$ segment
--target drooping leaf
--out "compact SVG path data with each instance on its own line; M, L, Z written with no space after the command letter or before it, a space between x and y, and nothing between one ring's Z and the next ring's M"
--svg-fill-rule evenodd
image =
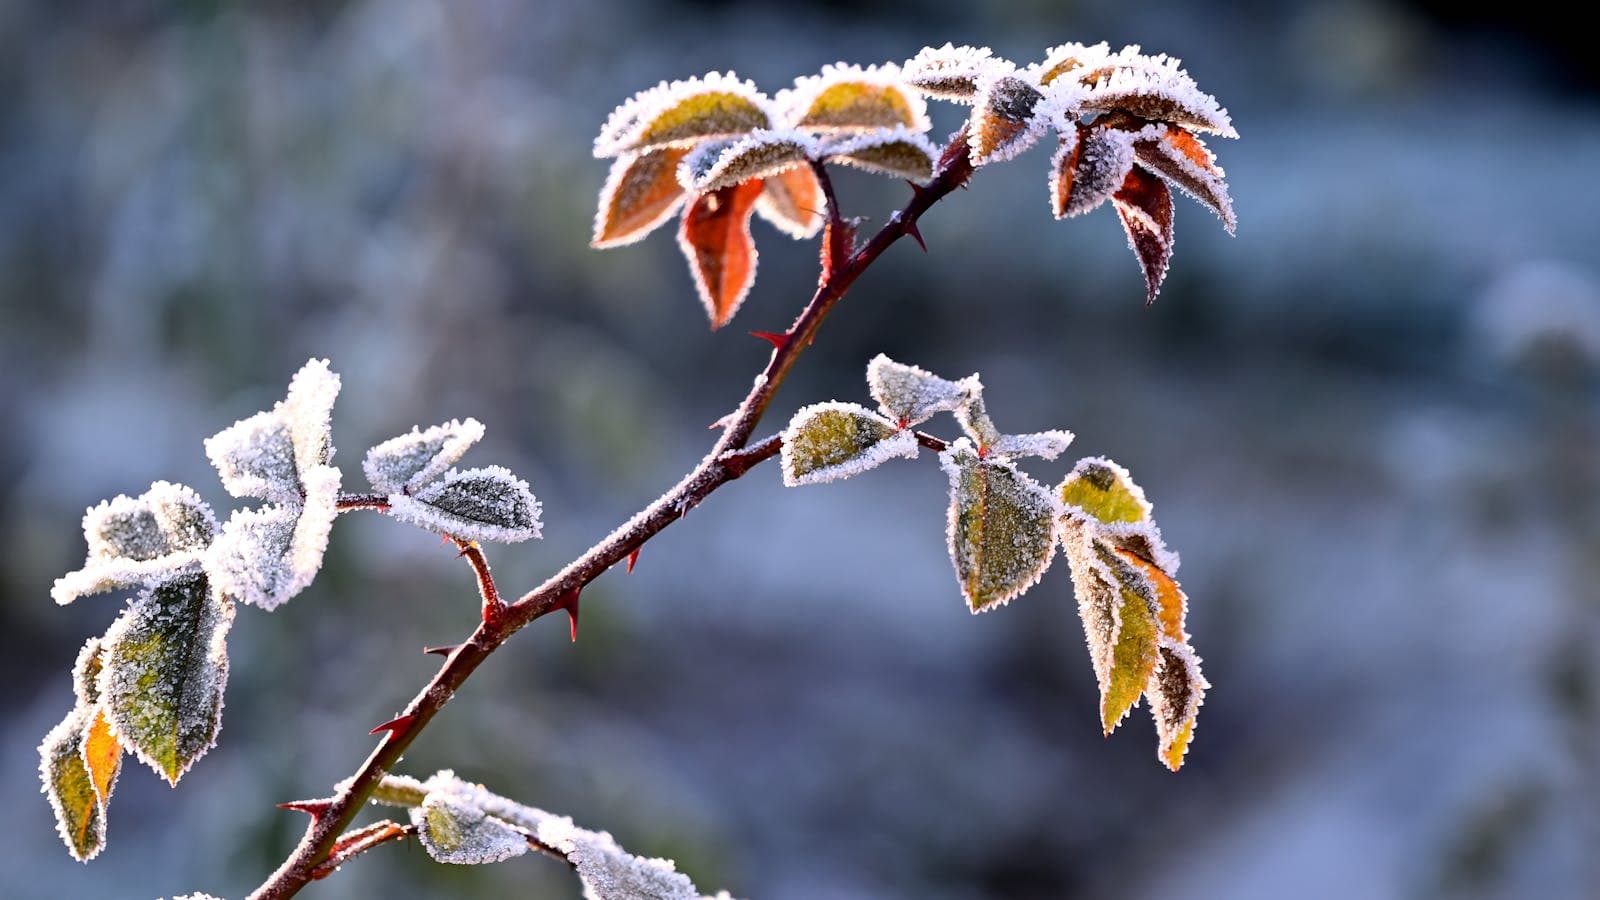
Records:
M776 125L770 101L751 83L728 74L711 73L703 77L663 83L636 95L617 109L602 129L595 145L595 155L602 158L665 146L691 146L702 139L735 136Z
M514 543L539 537L541 532L541 506L525 482L503 467L492 466L461 471L454 470L410 496L397 494L389 497L391 517L462 540Z
M142 592L105 635L105 658L97 686L114 732L128 750L173 785L214 743L220 727L223 694L228 668L225 639L233 618L233 606L213 593L204 575L187 575Z
M1156 667L1161 633L1152 597L1147 596L1148 589L1136 570L1114 555L1104 544L1097 541L1093 549L1104 569L1113 579L1110 588L1118 622L1112 646L1096 650L1107 655L1108 677L1102 685L1101 714L1104 732L1109 735L1138 701Z
M1122 559L1141 573L1150 584L1158 609L1158 620L1161 631L1164 636L1180 643L1186 643L1190 637L1185 630L1185 621L1187 609L1187 597L1176 580L1158 564L1138 551L1120 545L1114 549Z
M1005 434L1000 436L989 449L990 454L1013 459L1021 457L1038 457L1047 460L1054 460L1070 445L1075 436L1070 432L1063 430L1050 430L1042 432L1013 435Z
M1097 126L1077 126L1074 131L1065 133L1052 163L1050 188L1054 215L1058 219L1081 215L1098 207L1124 185L1132 169L1135 156L1135 134L1122 129Z
M1160 645L1160 661L1147 688L1159 738L1158 756L1169 769L1176 772L1181 766L1192 738L1198 711L1210 686L1200 671L1200 660L1188 646L1165 636Z
M433 859L446 864L469 865L494 863L525 854L530 848L527 836L511 825L499 819L486 815L484 811L447 793L429 793L420 807L411 809L410 816L416 826L419 841Z
M973 379L949 381L919 367L893 361L881 353L869 362L866 375L870 393L882 412L902 428L922 423L940 412L954 411L969 399L974 385L979 384Z
M778 130L758 130L731 142L706 142L696 147L685 157L678 170L678 181L686 189L701 194L741 184L748 181L774 175L805 164L817 152L814 139L802 132L790 129Z
M672 217L687 195L678 181L677 171L689 148L668 146L640 153L625 154L614 162L600 195L591 247L608 248L635 243Z
M960 103L973 103L982 81L1012 72L1015 66L1008 61L993 56L989 47L953 46L947 43L939 48L926 47L902 66L901 75L905 82L928 97Z
M907 179L919 183L927 182L932 175L938 152L925 135L898 126L848 137L829 143L823 151L828 159L878 174Z
M713 329L719 328L731 319L747 295L754 280L758 256L748 228L756 200L762 194L763 184L756 182L748 182L697 196L685 209L678 237L679 246L688 261L699 295L709 315Z
M1090 89L1082 97L1081 106L1084 110L1104 112L1123 111L1147 121L1170 123L1231 138L1238 136L1228 115L1211 95L1204 93L1181 67L1180 61L1163 55L1143 55L1135 44L1078 73L1079 81Z
M763 179L763 189L755 204L755 213L783 232L796 239L807 239L816 235L823 225L826 209L826 201L816 175L809 166L797 166Z
M940 462L952 482L947 534L949 549L961 589L972 612L983 612L1006 603L1038 582L1051 562L1055 547L1055 506L1044 488L1003 460L980 459L969 441L960 438L940 454Z
M341 472L330 466L321 466L305 474L306 494L301 505L267 505L255 510L236 510L205 557L205 567L221 593L235 600L256 605L270 611L309 587L322 565L334 519L338 516L337 501Z
M94 707L99 701L97 680L103 665L103 637L95 636L87 640L75 661L72 672L74 691L79 706Z
M798 78L794 88L779 95L778 101L795 127L815 131L872 131L884 128L902 127L918 134L930 128L924 99L902 81L899 68L892 64L863 67L839 63L825 66L819 75Z
M1215 164L1215 157L1193 133L1179 126L1166 126L1160 138L1139 140L1133 147L1139 163L1208 208L1221 219L1229 235L1235 232L1236 220L1225 179L1225 172Z
M1129 173L1121 188L1113 196L1113 203L1143 270L1147 284L1147 304L1153 303L1166 274L1173 248L1173 206L1170 192L1163 180L1136 166Z
M66 718L47 734L40 746L40 773L44 791L55 815L58 832L73 857L82 862L90 861L103 849L106 837L105 806L96 791L95 780L84 761L84 742L92 713L90 709L80 706L73 709Z
M1047 117L1037 113L1044 96L1037 86L1014 74L1002 74L988 78L980 84L968 130L968 138L973 166L979 166L1008 160L1028 149L1035 143L1047 124Z
M136 499L121 495L87 510L82 523L88 550L84 566L56 580L51 593L56 602L64 605L81 596L154 582L197 567L201 553L216 533L216 521L210 508L190 487L159 481Z
M830 402L807 406L797 412L784 432L781 460L785 484L792 487L847 478L876 467L889 459L900 457L915 458L918 446L914 432L897 427L896 423L863 407L848 403Z
M1047 88L1059 78L1086 68L1098 68L1110 57L1108 43L1102 42L1094 45L1086 45L1079 43L1069 43L1050 48L1042 61L1031 67L1029 73L1037 84Z
M1080 509L1089 517L1103 523L1128 523L1144 521L1150 517L1151 507L1144 494L1125 469L1111 460L1101 457L1089 457L1080 460L1058 488L1058 494L1063 505Z
M112 731L103 708L95 707L92 711L89 724L85 732L82 750L84 764L104 816L105 811L120 771L123 751L119 740Z
M363 462L363 469L371 485L381 493L412 493L437 478L483 437L485 430L483 424L470 417L464 420L454 420L422 430L414 428L410 432L382 442L369 450Z
M260 412L237 422L205 440L204 445L208 457L218 472L225 489L234 497L249 497L288 502L298 497L299 487L292 439L287 422L279 410Z

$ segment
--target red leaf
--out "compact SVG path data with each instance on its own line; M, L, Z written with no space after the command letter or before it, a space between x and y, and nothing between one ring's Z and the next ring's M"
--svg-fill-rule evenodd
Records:
M756 179L698 196L684 211L679 234L679 244L687 259L701 299L709 314L713 329L719 328L729 321L745 298L754 279L757 255L750 233L750 220L756 201L763 189L763 181Z
M1222 221L1229 234L1234 233L1236 222L1223 172L1215 163L1214 156L1197 137L1186 129L1173 125L1158 139L1139 141L1134 147L1139 163L1160 176L1214 212Z
M1155 299L1166 273L1173 246L1173 206L1170 191L1162 180L1142 168L1134 167L1128 174L1122 186L1111 198L1129 238L1130 245L1138 257L1145 274L1148 292L1147 305Z

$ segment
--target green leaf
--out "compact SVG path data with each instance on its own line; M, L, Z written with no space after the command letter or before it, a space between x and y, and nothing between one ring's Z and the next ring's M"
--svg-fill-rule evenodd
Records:
M210 508L190 487L159 481L135 499L121 495L87 510L82 523L88 550L84 566L56 580L51 593L57 603L66 604L80 596L163 580L179 572L197 568L200 555L216 534L217 525Z
M390 514L396 519L463 540L507 542L519 542L541 537L540 504L530 491L526 482L502 467L491 466L462 471L454 470L410 496L398 494L390 496Z
M866 375L870 393L883 413L902 427L920 424L939 412L954 411L967 402L979 387L975 377L958 381L945 379L914 365L902 364L880 354L869 362Z
M85 734L91 723L92 710L80 706L73 709L66 718L47 734L40 746L40 772L44 790L56 817L59 834L74 858L87 863L103 849L106 837L105 807L96 789L95 779L84 760Z
M960 585L971 611L977 613L1005 604L1039 581L1054 556L1056 508L1047 490L1005 461L980 459L969 441L960 438L939 456L951 483L948 534L949 549Z
M411 809L411 817L418 830L419 841L434 860L446 864L469 865L493 863L525 854L530 848L526 835L500 819L488 815L480 808L448 793L436 792L427 795L420 807Z
M232 605L221 600L211 590L205 575L184 575L143 592L105 635L104 667L97 682L112 728L130 752L173 785L214 744L219 730L228 665L225 638L234 614Z
M784 433L781 458L785 484L792 487L851 477L896 457L915 458L918 446L915 435L886 418L856 404L830 402L807 406L797 412Z
M1095 520L1105 523L1131 523L1149 520L1151 508L1142 491L1132 480L1127 470L1108 459L1096 457L1081 459L1059 487L1058 493L1063 504L1080 510Z

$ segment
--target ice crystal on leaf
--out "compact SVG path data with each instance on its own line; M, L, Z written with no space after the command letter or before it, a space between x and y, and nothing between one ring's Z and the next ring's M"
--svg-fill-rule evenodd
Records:
M57 603L64 604L87 594L154 583L197 568L202 552L216 533L216 520L209 506L190 488L158 480L136 499L121 495L87 510L82 523L88 550L85 566L56 580L51 593Z
M1054 557L1056 506L1047 490L1003 460L981 459L970 441L960 438L939 455L940 463L950 479L950 503L947 535L949 550L962 591L972 612L979 613L1003 605L1038 582Z
M441 479L408 496L390 495L391 515L398 520L462 540L514 543L540 537L540 504L523 481L502 467L491 466L461 471L452 470Z
M1044 96L1038 87L1025 78L1015 74L999 74L988 77L980 83L968 129L968 138L973 166L979 166L1009 160L1032 146L1046 127L1048 116L1038 114Z
M454 420L422 430L415 428L410 432L385 441L371 448L364 459L363 469L371 485L382 494L413 493L440 476L485 435L485 426L471 417L464 420Z
M1105 41L1094 45L1086 45L1079 43L1067 43L1050 48L1042 61L1029 67L1028 73L1035 82L1043 87L1049 87L1064 75L1087 68L1093 69L1103 65L1110 56L1109 46Z
M824 66L818 75L799 78L792 89L780 93L777 102L793 126L813 131L874 131L884 128L902 127L916 133L925 132L930 126L924 99L905 83L898 67L892 64L863 67L841 63Z
M1048 461L1056 459L1074 441L1074 436L1071 432L1063 430L1050 430L1042 432L1014 435L1001 435L990 447L990 454L1015 459L1021 457L1038 457Z
M791 487L826 482L851 477L897 457L915 458L918 448L915 434L887 418L856 404L830 402L806 406L797 412L784 432L781 459L785 484Z
M1062 502L1069 507L1075 507L1094 520L1109 523L1130 523L1148 520L1153 510L1140 487L1133 482L1127 470L1109 459L1090 457L1079 461L1061 485L1059 492Z
M701 194L778 174L805 163L816 153L816 141L808 135L792 129L778 130L759 130L731 142L708 142L700 144L685 157L678 169L678 180L681 185L694 193Z
M931 178L938 152L925 135L910 131L901 125L841 138L826 144L821 151L827 159L877 174L903 178L918 183L924 183Z
M815 236L823 226L826 202L816 175L809 166L798 166L778 173L763 180L763 189L755 204L755 213L792 238L805 239Z
M750 233L750 219L763 188L761 181L747 182L697 196L684 211L678 238L679 246L689 263L699 296L711 320L713 329L720 328L731 319L747 296L755 277L758 255Z
M96 636L87 640L75 661L72 672L74 692L80 706L93 706L99 702L97 680L103 665L103 638Z
M241 420L206 440L205 449L225 488L233 496L288 501L298 498L299 489L297 470L290 428L279 410L261 412Z
M1168 268L1173 246L1173 205L1169 189L1163 181L1137 166L1129 172L1122 186L1113 195L1112 200L1128 236L1130 246L1140 261L1147 284L1147 304L1154 301Z
M58 833L74 858L85 863L99 854L106 841L107 803L120 767L121 752L107 726L103 715L98 708L80 705L46 735L39 748L42 787L55 815Z
M173 785L214 744L220 725L223 692L228 670L225 639L233 618L233 606L213 592L204 574L181 576L143 592L106 633L103 669L98 676L98 688L113 730L127 749Z
M490 864L524 854L531 849L526 835L502 820L488 816L483 810L445 792L428 794L421 806L410 810L410 817L418 829L418 839L431 857L441 863L464 865Z
M600 195L591 247L608 248L635 243L672 217L687 195L678 178L678 168L691 149L681 147L665 147L643 152L625 154L614 163Z
M901 427L919 425L939 412L954 411L967 401L975 381L950 381L916 366L897 362L880 353L869 362L866 375L870 393L882 412Z
M690 146L706 138L735 136L777 125L771 101L752 84L729 72L659 84L636 95L617 109L603 127L595 145L595 156L602 158L665 146Z
M1158 756L1169 769L1175 771L1181 767L1192 738L1199 707L1203 704L1205 691L1211 687L1200 672L1200 659L1188 645L1164 635L1160 648L1160 660L1148 688L1159 741Z
M1211 95L1204 93L1181 67L1180 60L1163 55L1145 56L1135 44L1120 51L1075 74L1076 79L1089 89L1081 101L1083 110L1102 112L1123 111L1148 121L1163 121L1229 138L1238 136L1227 113Z
M939 48L926 47L902 66L901 73L905 82L928 97L960 103L972 103L979 89L979 84L987 78L1010 73L1015 67L1012 63L993 56L989 47L954 46L947 43Z
M1135 155L1135 135L1129 131L1112 128L1079 126L1068 132L1064 132L1057 152L1051 163L1051 193L1054 216L1058 219L1078 216L1093 210L1108 200L1122 186L1133 166Z
M1214 155L1193 133L1178 125L1171 125L1164 128L1159 138L1138 140L1133 147L1139 163L1208 208L1219 218L1230 235L1235 233L1236 221L1223 169L1216 165Z
M300 504L268 504L254 510L244 509L235 511L206 556L206 567L222 592L232 598L270 611L310 586L322 564L337 509L340 471L330 466L321 466L307 473L303 485L306 492Z
M968 398L955 410L957 420L962 429L977 447L981 454L986 455L994 444L1000 440L1001 434L987 414L982 385L977 376L973 376L965 382L969 385Z

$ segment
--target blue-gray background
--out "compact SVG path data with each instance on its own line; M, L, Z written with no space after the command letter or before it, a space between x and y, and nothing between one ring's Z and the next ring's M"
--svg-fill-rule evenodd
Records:
M1441 3L884 3L378 2L243 5L0 3L0 619L3 624L0 893L8 897L149 897L195 890L241 896L283 856L303 822L271 804L324 792L368 751L366 728L393 715L436 665L418 649L462 637L477 613L469 574L435 538L370 515L340 522L320 581L276 614L240 611L222 742L174 791L130 763L114 799L108 850L88 867L67 858L37 788L35 743L72 702L67 669L80 642L116 616L115 598L51 604L50 580L80 562L83 507L158 479L185 480L227 510L200 441L272 400L308 356L328 356L345 381L333 424L350 486L364 447L412 426L472 414L490 427L468 464L505 463L526 476L545 503L546 540L491 553L504 586L524 589L587 546L693 465L767 353L745 330L782 330L814 284L813 252L759 224L761 278L732 328L709 334L669 233L605 254L587 248L594 198L606 171L589 142L613 104L660 79L733 68L773 91L831 61L903 60L927 43L976 42L1024 62L1061 40L1136 42L1177 55L1231 111L1244 139L1219 144L1241 218L1237 240L1181 198L1173 274L1152 310L1112 213L1056 224L1047 213L1044 151L987 172L924 221L930 255L898 246L839 309L778 399L766 431L808 401L864 399L863 363L880 350L954 376L981 370L1002 428L1073 428L1077 455L1106 454L1129 466L1151 495L1192 599L1191 628L1213 687L1183 774L1161 769L1145 712L1101 739L1093 683L1064 565L1012 607L976 619L963 610L943 548L945 481L929 457L839 485L788 491L765 465L648 545L635 575L607 574L586 593L582 640L568 644L565 622L541 621L488 663L404 761L415 775L444 767L678 861L704 888L758 898L1595 897L1599 841L1600 425L1595 400L1600 318L1597 68L1580 35L1533 4L1479 19ZM316 896L577 896L563 867L535 857L477 870L439 867L412 845L383 848L313 889ZM881 219L905 186L843 175L846 211Z

